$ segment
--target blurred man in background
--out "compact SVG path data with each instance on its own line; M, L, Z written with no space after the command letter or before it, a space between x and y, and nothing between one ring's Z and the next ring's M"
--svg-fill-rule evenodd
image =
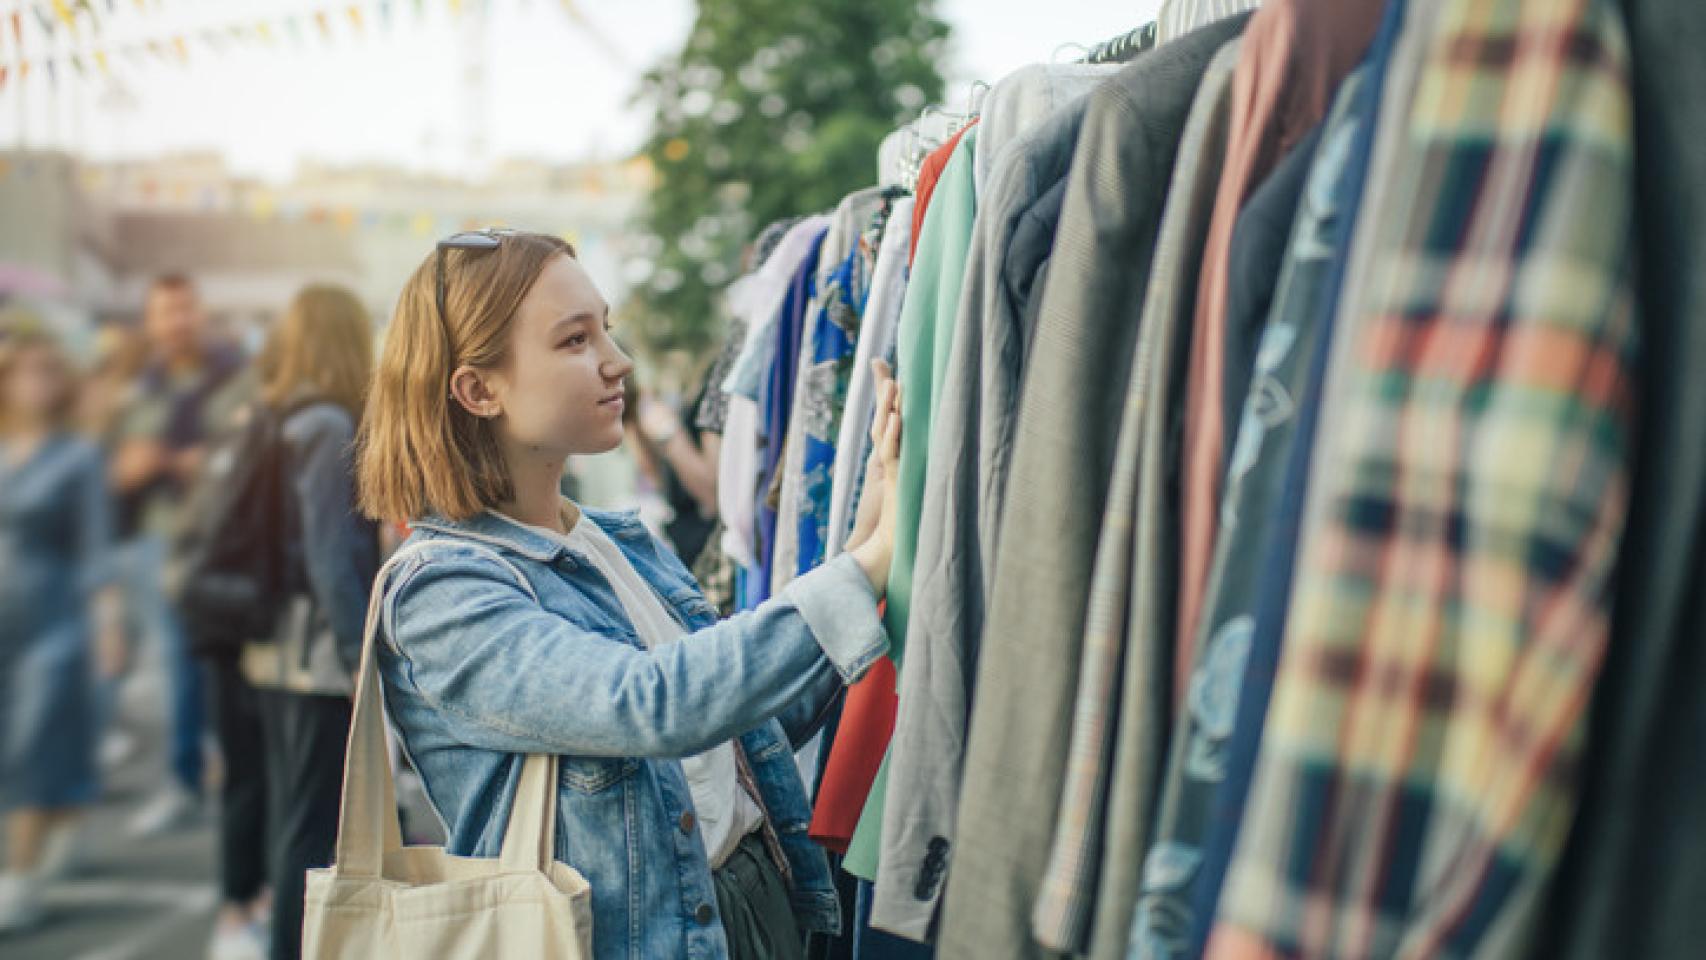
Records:
M186 636L165 594L167 547L178 530L183 499L203 461L209 425L223 420L220 412L236 400L232 387L244 360L234 345L218 343L208 336L207 321L193 280L181 274L167 274L153 281L145 298L143 328L150 352L129 406L119 419L110 476L118 502L118 520L129 598L164 665L169 687L169 775L159 792L145 803L129 824L134 835L150 835L179 825L196 811L201 796L204 769L205 683L200 665L190 656Z

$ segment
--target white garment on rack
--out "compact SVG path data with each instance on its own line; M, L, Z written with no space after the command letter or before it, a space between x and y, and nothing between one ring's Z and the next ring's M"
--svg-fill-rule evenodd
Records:
M976 196L982 196L988 176L999 161L1004 148L1038 125L1060 107L1084 95L1119 69L1117 64L1062 63L1058 64L1034 64L1018 69L999 80L985 97L979 128L978 148L974 161L974 188Z
M789 229L765 263L757 270L733 282L726 294L729 313L746 321L747 337L722 387L728 395L728 409L718 467L718 510L725 527L721 545L730 558L744 567L757 567L756 504L761 462L759 436L758 390L774 346L776 321L794 273L810 251L811 243L830 220L827 214L805 218Z
M852 520L859 472L870 449L869 430L875 409L874 380L869 366L873 359L888 358L892 352L906 285L915 200L911 197L897 199L884 228L872 276L871 287L861 326L836 448L825 555L826 562L844 551Z
M1217 21L1258 7L1261 0L1167 0L1157 19L1157 45L1164 44Z

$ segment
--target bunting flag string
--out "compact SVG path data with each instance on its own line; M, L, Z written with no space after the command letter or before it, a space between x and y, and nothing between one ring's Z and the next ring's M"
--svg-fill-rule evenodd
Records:
M225 24L187 27L127 41L100 42L111 35L103 29L102 18L92 0L51 0L21 4L9 14L12 44L0 60L13 81L22 80L28 63L38 64L53 72L61 64L83 74L78 62L109 65L100 69L106 73L120 58L130 63L141 63L140 51L148 52L161 62L189 62L192 43L221 55L233 44L257 40L270 46L287 33L298 45L308 44L302 21L310 19L323 42L335 42L342 21L344 33L363 39L389 32L395 23L393 0L364 0L358 3L335 3ZM461 0L441 0L451 14L459 17L471 8ZM152 15L160 8L146 0L136 0L135 9L138 15ZM424 0L413 0L417 19L428 14ZM105 17L111 18L117 13L117 0L107 0ZM23 9L27 7L35 22L27 31Z

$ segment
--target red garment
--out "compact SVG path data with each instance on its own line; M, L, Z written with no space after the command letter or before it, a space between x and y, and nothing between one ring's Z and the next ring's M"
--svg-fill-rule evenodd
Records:
M909 251L909 269L915 257L924 217L935 188L956 146L964 135L977 121L973 120L926 157L921 166L915 191L915 203Z
M1214 548L1224 455L1223 416L1224 347L1230 246L1236 218L1245 200L1301 138L1322 120L1335 90L1368 48L1385 5L1357 0L1270 0L1252 16L1244 33L1233 84L1226 155L1202 258L1187 386L1181 507L1181 547L1175 665L1175 703L1183 703L1193 665L1195 635Z
M845 855L893 733L898 704L895 666L892 659L884 656L849 690L839 726L827 758L808 835L825 848Z

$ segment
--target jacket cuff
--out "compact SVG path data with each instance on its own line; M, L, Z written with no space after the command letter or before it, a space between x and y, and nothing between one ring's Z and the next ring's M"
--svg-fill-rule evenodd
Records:
M856 681L889 649L889 639L878 612L876 594L864 572L852 556L845 554L793 580L780 595L798 610L828 658L848 685Z

